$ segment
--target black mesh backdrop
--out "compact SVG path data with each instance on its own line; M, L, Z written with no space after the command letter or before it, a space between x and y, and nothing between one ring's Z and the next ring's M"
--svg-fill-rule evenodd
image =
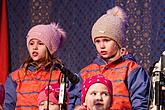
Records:
M8 0L8 8L10 47L10 71L12 71L19 67L27 55L26 40L26 35L28 31L33 25L41 23L49 23L53 21L57 22L66 30L68 38L63 47L58 52L59 57L61 58L66 66L74 72L78 72L81 68L90 63L96 55L96 52L92 43L91 38L91 29L94 22L103 14L110 8L112 8L115 4L120 6L124 8L128 14L129 18L129 24L127 30L126 42L125 45L129 51L133 52L139 63L147 69L157 60L158 60L161 52L165 49L164 22L165 8L163 4L163 0L152 1L144 0L139 1L135 0Z
M157 1L152 0L151 9L152 13L151 14L151 21L152 27L151 34L150 38L151 36L151 50L152 48L151 55L151 59L150 59L152 62L153 64L153 60L154 62L156 58L158 61L161 53L161 52L165 51L165 1L161 0L155 0Z

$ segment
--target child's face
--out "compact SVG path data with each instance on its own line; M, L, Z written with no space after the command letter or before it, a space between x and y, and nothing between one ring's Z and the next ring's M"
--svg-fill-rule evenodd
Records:
M89 88L85 98L85 105L87 105L87 110L108 110L111 105L111 97L108 91L107 85L106 87L104 84L100 83L96 83L92 85L89 87Z
M44 42L43 44L40 40L36 39L32 39L32 41L31 39L28 45L28 50L31 57L34 61L36 61L40 62L41 60L41 63L43 59L44 60L46 56L47 50L46 45L45 47Z
M56 104L51 101L49 101L49 110L60 110L60 108L59 104ZM39 105L39 110L47 110L47 101L42 101Z
M104 59L108 59L113 58L118 55L119 49L119 47L117 43L113 40L107 37L104 37L103 36L95 38L94 43L97 50L100 56Z

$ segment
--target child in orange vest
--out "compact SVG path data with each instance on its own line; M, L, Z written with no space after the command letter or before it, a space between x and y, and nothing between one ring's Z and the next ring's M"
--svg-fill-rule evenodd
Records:
M125 37L127 18L126 14L123 9L117 6L116 6L111 9L108 10L106 14L102 15L94 24L92 28L92 40L94 44L97 51L98 55L94 61L90 64L81 70L79 74L83 80L80 82L80 86L82 81L92 76L97 74L101 74L112 81L113 89L113 103L111 109L120 110L132 110L130 109L137 110L147 110L148 108L148 103L150 87L150 79L144 68L137 63L133 55L134 54L129 53L123 45L126 38ZM76 105L75 110L79 110L79 105L81 102L80 98L81 96L81 89L79 85L73 92L73 95L70 91L71 96L76 97L71 100L71 102L76 102Z
M30 29L27 35L27 42L26 42L29 54L29 56L22 65L22 66L15 71L10 74L9 75L6 82L5 87L5 92L4 109L7 110L38 110L37 98L38 96L39 91L49 83L47 82L54 83L59 83L62 75L61 71L58 69L53 69L55 64L62 64L61 60L55 55L57 51L65 39L66 38L65 31L61 28L60 28L58 24L54 23L50 23L52 24L40 24L35 26Z

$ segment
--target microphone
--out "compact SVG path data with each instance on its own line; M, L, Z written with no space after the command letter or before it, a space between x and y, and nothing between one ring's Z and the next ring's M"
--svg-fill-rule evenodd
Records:
M59 68L62 73L63 74L64 74L68 77L69 81L73 84L77 84L80 80L77 74L70 72L70 70L69 70L62 65L58 64L55 64L55 67Z

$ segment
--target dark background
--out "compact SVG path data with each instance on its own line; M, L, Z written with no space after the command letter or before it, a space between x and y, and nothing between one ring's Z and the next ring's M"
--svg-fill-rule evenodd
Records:
M71 69L72 72L78 72L82 68L91 62L96 56L96 52L93 44L91 38L91 29L94 22L103 14L109 9L116 5L121 6L127 13L129 17L129 25L127 29L126 35L126 40L125 44L127 49L134 54L138 62L147 70L149 70L149 67L152 66L155 61L159 60L160 55L165 49L165 35L164 37L165 29L165 0L7 0L8 13L9 29L10 67L10 72L13 71L19 67L27 56L28 54L26 44L26 35L29 29L33 26L37 24L44 23L49 23L53 21L58 22L61 26L67 33L68 38L63 47L58 52L59 57L63 60L64 63L67 68Z

